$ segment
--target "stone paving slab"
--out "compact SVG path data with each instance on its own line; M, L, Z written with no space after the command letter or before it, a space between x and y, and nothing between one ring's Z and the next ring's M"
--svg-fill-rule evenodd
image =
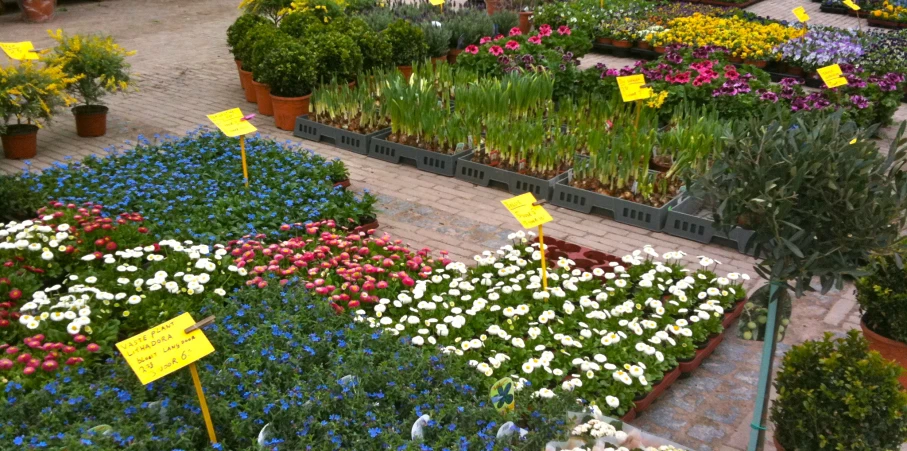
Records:
M71 33L103 32L114 36L126 48L139 50L131 62L141 78L139 92L108 98L110 112L107 137L83 138L76 137L73 118L68 112L59 115L53 124L39 132L39 155L30 165L37 170L64 159L106 154L103 149L113 146L128 148L138 135L182 134L206 122L205 114L240 106L246 113L257 110L254 104L245 103L232 58L225 46L225 30L238 14L235 0L158 0L134 1L121 0L100 2L66 2L51 24L24 24L12 13L0 16L0 41L32 40L39 49L52 43L44 30L57 27ZM368 189L378 195L381 229L415 246L450 250L453 258L470 261L473 254L505 244L507 234L519 226L499 202L510 194L358 155L325 144L302 141L305 147L327 156L342 158L350 170L354 190ZM710 359L688 379L681 380L634 423L691 448L701 450L742 450L746 447L762 343L742 341L730 333ZM551 206L549 210L556 221L545 226L549 234L610 253L624 254L649 243L662 252L679 248L691 256L710 255L722 262L721 270L753 273L753 260L728 248L702 244ZM795 303L791 325L778 354L797 342L820 336L827 329L839 334L860 324L850 285L843 291L824 295L810 294ZM771 0L750 9L760 13L782 18L796 5L790 0ZM271 119L259 115L252 121L263 133L279 140L300 141L287 132L276 130ZM844 17L817 12L818 4L804 3L815 23L835 24ZM633 61L601 55L588 55L583 61L584 68L602 61L610 66L622 66ZM13 173L27 166L24 162L0 159L0 172ZM900 108L898 118L907 118L907 108Z

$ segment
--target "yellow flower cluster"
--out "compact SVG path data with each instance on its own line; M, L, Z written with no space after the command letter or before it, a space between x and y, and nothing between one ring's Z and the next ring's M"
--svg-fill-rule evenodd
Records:
M647 107L657 109L661 108L664 102L668 95L668 91L662 91L657 94L652 96L651 96L649 100L646 104Z
M777 45L806 34L806 28L798 28L776 24L761 24L744 20L736 17L724 18L703 15L697 12L693 16L677 18L670 21L663 32L647 35L645 39L655 46L664 46L675 43L685 44L696 47L707 45L714 45L724 47L730 50L732 55L741 58L764 60L774 57L773 50Z
M875 10L871 12L872 17L883 20L907 22L907 7L893 4L890 1L886 0L882 5L880 9Z
M61 104L71 106L77 102L75 98L67 92L67 88L72 84L77 82L81 77L70 77L66 75L61 67L57 65L43 65L30 61L22 61L18 66L14 65L6 67L0 66L0 110L9 112L10 115L30 123L52 116L55 108Z

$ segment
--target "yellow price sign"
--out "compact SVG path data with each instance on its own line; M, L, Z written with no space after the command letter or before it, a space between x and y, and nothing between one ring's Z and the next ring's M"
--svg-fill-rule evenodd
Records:
M38 53L34 48L32 42L28 41L12 43L4 43L0 42L0 47L11 59L18 60L35 60L39 59Z
M187 366L213 352L214 348L201 330L194 330L187 334L185 330L196 323L188 312L120 342L115 345L124 357L143 385L147 384Z
M804 23L810 20L809 16L806 12L804 7L800 6L801 7L794 8L792 11L799 21Z
M826 67L818 68L817 72L828 88L833 88L849 84L845 76L844 78L841 68L837 63Z
M434 5L435 6L443 5L445 2L445 0L429 0L430 4Z
M644 87L646 82L643 74L617 77L618 86L623 100L625 102L647 99L652 96L652 89Z
M855 11L859 11L861 8L851 0L843 0L843 4L851 9Z
M508 209L524 228L531 228L539 226L553 220L549 213L543 207L532 205L537 201L532 193L526 193L501 202Z
M258 129L245 119L243 114L239 108L232 109L208 115L207 116L227 137L236 137L256 132Z

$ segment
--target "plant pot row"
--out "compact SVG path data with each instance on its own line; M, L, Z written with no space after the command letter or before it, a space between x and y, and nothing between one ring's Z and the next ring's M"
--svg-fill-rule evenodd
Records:
M32 124L15 124L7 127L6 134L0 134L5 159L31 159L37 155L37 135L39 127ZM77 136L82 137L98 137L106 135L108 107L101 105L79 105L71 109L75 119Z
M907 28L907 22L892 21L888 20L876 19L870 16L867 19L868 24L873 27L877 27L889 29L902 29Z

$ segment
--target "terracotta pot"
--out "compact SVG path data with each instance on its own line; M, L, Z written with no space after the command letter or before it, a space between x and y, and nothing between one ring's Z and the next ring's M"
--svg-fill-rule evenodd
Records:
M654 401L658 399L679 377L681 373L679 366L665 374L661 381L657 382L649 393L643 398L634 402L637 413L642 412L648 409Z
M620 418L622 422L626 422L625 423L633 421L637 416L637 412L635 408L631 408L625 415Z
M375 219L370 222L363 224L354 228L353 231L358 233L359 232L368 232L366 231L377 229L379 226L378 220Z
M614 47L621 48L628 48L632 47L632 42L625 40L612 40L612 44Z
M655 46L654 49L656 53L662 54L666 53L666 47L662 46Z
M48 21L53 18L56 4L56 0L20 0L18 2L22 12L22 19L27 22L39 23Z
M861 318L861 327L864 336L869 343L869 348L879 352L884 358L894 361L907 370L907 344L882 336L869 329ZM904 387L907 388L907 371L905 371L901 376L899 380Z
M270 86L266 84L257 82L253 78L251 82L255 91L259 114L267 116L273 116L274 112L270 94Z
M739 300L732 310L726 312L722 321L722 324L725 329L729 329L732 324L736 320L741 316L744 309L745 309L746 299L744 298Z
M519 14L519 27L522 33L525 35L529 33L531 29L531 24L530 19L533 14L531 11L521 11Z
M290 131L294 130L297 117L309 113L309 105L311 94L305 96L288 98L289 97L281 97L271 94L271 98L276 127L282 130Z
M252 75L251 71L246 71L242 69L239 69L240 75L242 82L242 86L244 90L245 94L245 98L247 102L255 103L257 101L256 92L252 83Z
M650 43L649 43L646 41L642 40L637 42L637 47L644 50L649 50L651 47Z
M742 63L743 61L743 59L739 57L734 56L730 56L728 60L732 63Z
M599 44L610 45L612 45L613 41L611 38L608 38L600 37L595 39L595 42Z
M77 135L81 137L98 137L106 135L107 114L109 110L108 107L100 105L82 105L72 108L71 110L75 118Z
M773 442L775 447L777 451L785 451L785 449L779 442L777 438L777 434L773 434Z
M334 187L340 187L344 189L350 187L351 183L349 179L345 179L334 184Z
M240 81L241 85L241 87L245 88L245 81L242 75L242 63L241 61L237 59L238 60L234 60L235 62Z
M450 49L450 50L447 57L449 65L450 64L456 64L457 58L459 54L464 50L460 49Z
M804 72L802 68L797 66L789 65L788 68L787 73L791 75L798 76L802 76Z
M486 9L487 13L489 16L493 14L500 8L501 0L485 0Z
M35 158L37 151L37 136L38 128L36 125L24 124L14 124L7 127L5 134L0 135L4 152L5 158L10 159L26 159Z
M403 76L407 81L411 78L413 70L412 66L397 66L398 71L400 71Z
M679 368L682 373L689 373L699 367L706 357L712 354L719 344L723 341L724 333L722 333L714 337L707 343L705 347L701 349L697 349L694 356L691 360L683 362L679 362Z
M447 62L448 60L448 55L446 54L439 57L432 57L431 60L433 67L435 66L440 62Z
M745 59L743 63L748 64L758 68L765 68L767 64L767 61L763 60L755 60Z

